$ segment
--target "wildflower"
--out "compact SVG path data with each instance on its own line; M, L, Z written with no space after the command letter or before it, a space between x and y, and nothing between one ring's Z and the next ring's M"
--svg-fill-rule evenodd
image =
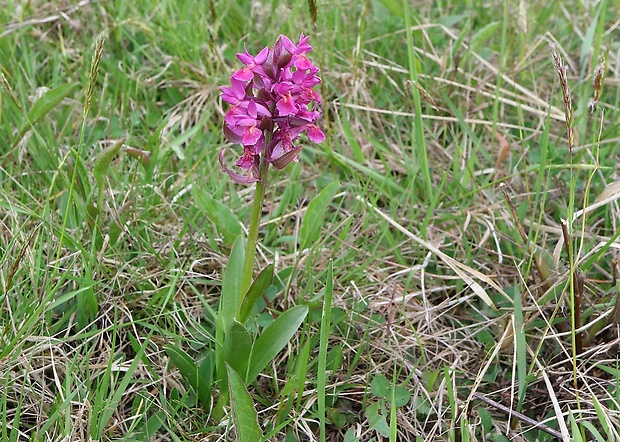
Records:
M260 67L264 62L268 54L268 47L265 47L256 57L252 57L248 52L244 44L244 53L237 54L237 58L247 66L237 71L232 75L231 79L246 81L250 80L254 77L254 73L258 73L262 72L262 68Z
M244 51L236 56L245 66L231 75L231 87L222 86L221 99L231 105L225 116L224 134L231 143L243 145L243 154L234 164L247 171L247 175L243 176L232 171L224 164L224 152L220 153L220 164L234 181L242 183L251 183L261 180L260 171L261 154L263 160L279 169L286 167L291 162L295 161L303 146L294 143L304 132L310 142L317 143L324 141L325 136L316 123L321 114L320 107L321 97L314 87L322 82L318 75L319 69L314 66L306 56L313 48L308 42L310 37L301 34L298 44L294 44L287 36L280 35L272 47L266 47L255 56L251 55L244 45Z

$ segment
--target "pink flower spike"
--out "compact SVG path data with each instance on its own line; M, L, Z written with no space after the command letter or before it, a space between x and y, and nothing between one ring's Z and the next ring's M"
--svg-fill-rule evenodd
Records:
M323 132L316 125L312 124L310 124L307 129L307 133L308 139L314 143L320 143L324 141L325 140L325 136Z
M307 142L321 143L327 138L316 123L322 113L320 109L321 97L314 89L322 80L318 75L319 69L310 62L307 55L313 48L309 43L310 37L301 33L297 45L284 35L279 36L273 46L264 48L255 56L249 53L245 45L237 57L244 65L230 76L230 85L221 88L221 100L231 105L224 117L224 135L231 143L243 146L243 154L234 163L236 167L245 171L240 174L235 173L224 164L224 152L220 153L219 160L223 169L235 182L247 184L261 180L259 166L263 160L280 170L297 159L303 147L296 144L303 133Z

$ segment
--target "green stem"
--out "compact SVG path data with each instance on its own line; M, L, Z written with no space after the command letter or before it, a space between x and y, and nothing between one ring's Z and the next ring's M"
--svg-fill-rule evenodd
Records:
M228 386L226 386L224 391L222 390L214 407L212 411L212 418L216 423L220 423L223 418L225 414L224 408L228 403L229 399L229 395Z
M261 156L260 169L260 174L261 180L257 182L256 186L251 219L245 251L244 272L242 290L243 296L248 291L253 281L254 265L260 220L267 183L267 176L269 164Z

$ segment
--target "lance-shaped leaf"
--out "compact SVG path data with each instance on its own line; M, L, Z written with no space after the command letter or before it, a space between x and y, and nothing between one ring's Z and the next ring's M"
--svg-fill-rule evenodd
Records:
M119 151L126 140L126 137L123 138L115 142L101 151L95 158L93 173L100 193L103 191L106 176L110 165L113 159Z
M272 323L264 330L254 344L246 378L246 383L252 382L272 359L283 349L302 323L308 312L308 306L296 306L283 313Z
M13 148L15 148L26 134L33 127L46 115L64 99L74 91L78 85L78 83L69 83L47 91L33 106L27 116L27 120L18 131L17 136L13 143Z
M226 367L228 375L228 382L231 398L231 407L236 428L237 434L237 440L241 442L258 442L262 440L263 435L258 422L258 416L251 397L247 391L243 382L238 373L227 364Z
M238 317L239 322L242 324L246 323L257 301L266 291L271 285L273 281L273 265L271 264L261 271L252 284L249 290L243 299Z
M179 348L170 344L163 346L166 353L174 365L177 367L183 378L194 390L203 407L208 408L210 403L211 386L212 388L210 372L205 366L199 369L196 363L186 352Z
M242 234L241 224L238 218L228 206L215 199L203 189L194 186L192 192L196 205L207 218L215 225L218 230L224 237L224 241L229 244Z
M252 346L252 339L248 331L243 324L236 321L233 321L232 325L225 335L223 351L223 360L238 373L244 374L246 372L250 357Z

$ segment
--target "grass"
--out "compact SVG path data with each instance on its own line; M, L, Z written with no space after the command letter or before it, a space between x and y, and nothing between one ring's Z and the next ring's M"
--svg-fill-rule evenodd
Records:
M0 303L0 411L1 440L151 440L156 441L233 440L238 433L231 418L216 424L204 395L202 401L164 349L173 344L199 364L207 358L215 335L222 276L238 227L214 224L210 208L225 206L246 226L251 213L253 188L233 184L221 170L216 157L226 143L221 130L224 112L218 87L227 83L244 43L253 54L283 33L293 38L302 31L312 34L312 59L321 67L326 142L304 147L299 162L271 175L257 253L258 269L274 263L275 283L268 293L276 313L303 304L310 310L299 332L248 388L263 435L282 441L346 440L481 441L620 440L620 364L617 356L619 300L618 263L617 147L620 116L617 4L607 1L567 5L560 2L400 2L395 0L319 2L316 33L305 1L129 2L114 0L106 2L9 2L0 12L0 186ZM563 85L548 43L553 43L567 73ZM272 317L263 310L251 321L255 330L264 327ZM306 214L322 221L312 234L302 227ZM218 388L210 396L214 407Z

